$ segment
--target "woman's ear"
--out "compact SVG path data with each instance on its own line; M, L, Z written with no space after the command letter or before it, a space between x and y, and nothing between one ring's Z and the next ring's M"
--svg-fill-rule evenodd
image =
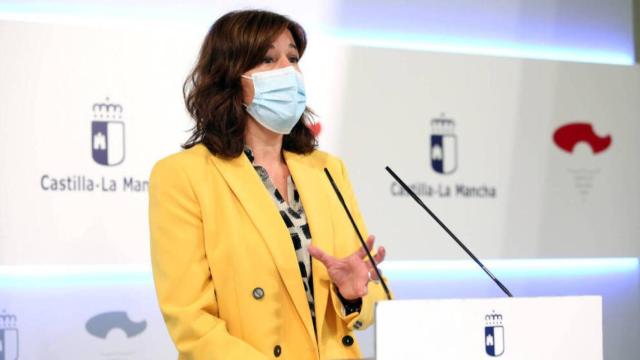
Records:
M250 105L253 99L255 93L254 90L253 81L249 78L242 76L240 80L241 82L242 91L243 99L243 104L248 105Z

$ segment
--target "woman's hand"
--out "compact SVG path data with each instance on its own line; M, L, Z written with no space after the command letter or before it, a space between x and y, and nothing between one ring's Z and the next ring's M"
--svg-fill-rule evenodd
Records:
M370 280L378 280L377 275L367 257L365 248L361 248L349 256L339 259L332 256L317 247L310 245L308 249L311 256L324 264L331 280L337 287L342 297L347 300L355 300L367 295L367 285ZM379 247L377 253L373 258L377 265L384 260L385 255L385 251L384 247ZM375 237L372 235L367 238L366 244L369 249L373 248Z

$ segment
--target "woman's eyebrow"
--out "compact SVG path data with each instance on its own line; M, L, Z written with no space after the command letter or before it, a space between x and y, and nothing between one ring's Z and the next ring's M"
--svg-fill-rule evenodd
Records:
M293 49L297 51L298 49L295 43L290 43L288 47L291 49ZM276 48L275 45L271 44L269 47L270 50Z

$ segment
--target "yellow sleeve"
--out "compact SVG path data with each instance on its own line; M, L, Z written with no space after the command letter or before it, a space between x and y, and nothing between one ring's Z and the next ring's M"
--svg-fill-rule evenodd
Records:
M345 315L345 310L343 305L337 294L337 290L331 285L331 301L336 312L347 325L348 329L363 330L370 326L374 321L375 304L379 301L388 299L381 283L376 283L372 281L368 285L368 294L362 298L362 305L360 311ZM343 162L339 161L340 170L339 168L340 180L339 187L347 205L365 241L369 235L358 206L348 175L346 168ZM354 249L360 249L361 245L357 237L354 237ZM389 288L387 279L383 276L385 282Z
M218 307L215 295L215 286L209 268L205 252L203 225L199 203L186 172L181 163L174 158L168 158L157 163L151 173L149 193L149 214L151 241L151 254L154 280L159 304L169 332L180 354L180 359L206 360L223 359L266 359L266 357L244 341L229 334L224 321L218 317Z

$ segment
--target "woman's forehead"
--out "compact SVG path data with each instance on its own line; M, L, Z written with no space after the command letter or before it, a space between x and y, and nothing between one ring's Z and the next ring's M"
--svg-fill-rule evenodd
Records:
M287 28L278 35L269 48L277 48L283 50L291 48L292 49L297 50L296 44L291 33Z

